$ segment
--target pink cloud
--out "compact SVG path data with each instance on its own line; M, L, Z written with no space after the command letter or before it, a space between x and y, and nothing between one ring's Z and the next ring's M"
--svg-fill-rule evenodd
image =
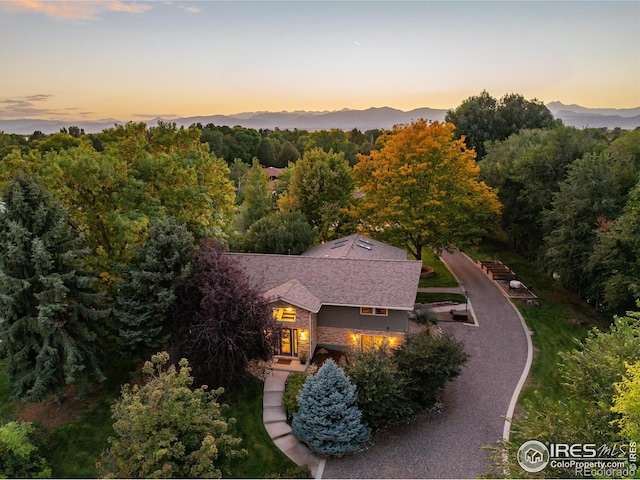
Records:
M110 11L132 13L142 13L152 8L152 6L147 4L133 3L126 3L118 0L108 1L99 0L70 2L66 1L22 0L7 2L0 2L0 6L7 11L24 11L42 13L55 18L88 20L94 18L103 12Z

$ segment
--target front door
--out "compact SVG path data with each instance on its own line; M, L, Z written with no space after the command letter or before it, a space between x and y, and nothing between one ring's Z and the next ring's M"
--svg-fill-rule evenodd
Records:
M281 340L278 355L294 356L298 356L298 333L297 329L283 328L281 330Z

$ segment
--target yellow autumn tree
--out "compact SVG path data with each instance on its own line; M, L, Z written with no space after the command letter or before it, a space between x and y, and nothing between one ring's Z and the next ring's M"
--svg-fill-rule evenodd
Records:
M633 364L626 364L627 368L627 372L622 381L614 384L617 394L614 398L614 403L610 410L621 415L621 417L613 422L620 427L620 432L622 437L630 441L635 441L640 438L640 362Z
M438 251L448 247L476 243L498 217L501 208L496 192L479 179L479 168L475 161L475 151L467 149L463 139L454 139L455 126L449 123L433 122L421 119L410 124L396 126L390 131L385 132L378 140L379 149L372 151L368 156L359 155L359 162L354 168L355 181L364 196L359 199L356 211L362 229L383 240L406 249L420 260L423 247L430 247Z

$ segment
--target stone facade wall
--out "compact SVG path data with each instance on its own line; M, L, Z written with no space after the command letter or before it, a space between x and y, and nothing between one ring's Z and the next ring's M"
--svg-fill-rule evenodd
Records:
M359 349L361 336L379 336L387 337L389 346L395 346L401 344L405 338L405 332L401 331L394 331L382 332L378 330L350 329L331 327L318 327L318 344L325 345L340 345L349 347Z

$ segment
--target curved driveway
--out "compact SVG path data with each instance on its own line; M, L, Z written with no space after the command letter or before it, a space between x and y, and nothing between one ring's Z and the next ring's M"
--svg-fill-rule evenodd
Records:
M408 424L395 427L376 438L374 444L365 451L345 458L327 460L323 474L323 478L476 478L488 471L488 452L480 448L501 440L513 393L521 386L521 376L529 364L529 339L517 310L504 296L496 285L466 256L457 251L453 253L443 253L442 258L470 296L470 300L479 326L448 322L439 322L443 331L453 333L455 337L464 341L466 350L471 356L460 376L446 387L443 393L444 410L440 413L422 417Z

